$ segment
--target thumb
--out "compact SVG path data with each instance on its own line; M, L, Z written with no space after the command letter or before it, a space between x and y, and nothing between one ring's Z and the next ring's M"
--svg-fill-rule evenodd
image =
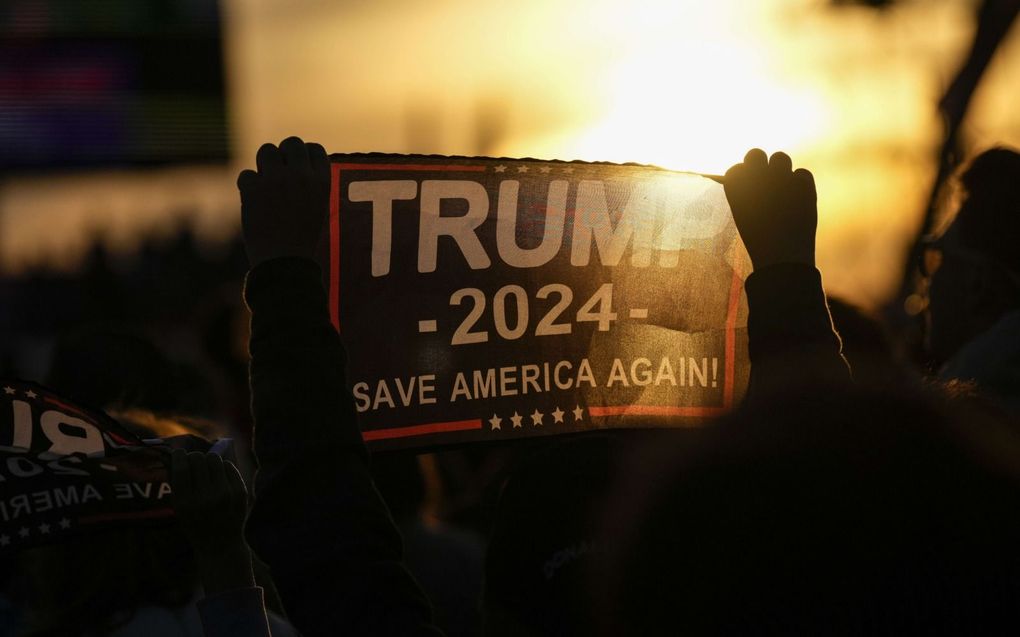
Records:
M236 184L238 189L241 193L242 197L256 187L259 181L259 176L254 170L247 169L240 172Z

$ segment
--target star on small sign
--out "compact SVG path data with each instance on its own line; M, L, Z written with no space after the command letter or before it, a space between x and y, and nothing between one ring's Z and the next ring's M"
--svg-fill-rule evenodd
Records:
M38 527L41 533L44 534L48 534L50 531L50 525L45 523L41 523Z
M574 170L574 168L569 166L563 168L563 172L568 174L573 172Z
M518 166L517 168L517 172L520 173L527 173L529 170L528 166Z
M552 167L548 166L543 166L539 168L539 171L544 174L546 174L550 173Z
M30 390L29 390L25 392L25 394L28 398L33 399L37 397L37 395L34 391Z
M574 416L574 420L577 421L582 420L583 415L584 411L578 404L572 411Z
M22 527L19 531L18 535L22 538L26 538L30 535L30 530L26 527Z
M564 412L557 406L555 410L551 414L554 419L554 423L564 423L563 417L565 412Z
M13 395L16 393L14 388L5 385L4 390L5 394L9 395Z
M513 424L513 428L522 428L522 417L515 411L512 417L511 415L511 420Z
M59 525L61 529L69 529L71 525L71 523L69 519L65 517L66 518L62 518L59 522Z
M504 165L499 165L494 167L494 172L498 173L502 173L506 171L507 167Z
M10 543L10 537L7 535L0 535L0 546L8 546Z
M532 420L534 426L539 426L543 425L542 420L545 415L536 408L535 412L530 416Z
M499 418L497 414L494 413L492 418L488 420L491 426L491 430L495 431L496 430L501 430L501 418Z

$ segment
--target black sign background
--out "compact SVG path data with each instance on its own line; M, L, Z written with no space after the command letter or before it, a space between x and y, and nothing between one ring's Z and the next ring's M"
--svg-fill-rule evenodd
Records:
M695 426L729 408L742 394L747 383L746 310L742 279L750 271L720 186L703 177L644 166L524 160L373 155L332 155L332 189L327 272L331 314L349 353L348 379L357 401L364 438L374 449L400 448L573 432L599 428ZM436 182L473 182L485 189L488 210L485 219L474 230L489 266L472 268L458 241L450 236L438 236L434 271L418 272L424 184ZM587 266L571 264L575 224L596 223L600 211L577 196L583 185L602 196L614 230L626 214L634 224L647 223L653 246L644 265L635 261L636 228L616 265L602 265L606 255L592 238ZM537 267L515 267L504 262L497 245L497 215L501 184L517 181L516 245L523 250L537 248L552 225L563 223L561 247L549 261ZM366 200L364 181L405 181L392 205L391 238L379 244L389 249L388 272L373 274L373 223L379 201ZM468 199L452 196L439 201L440 218L469 215ZM554 180L567 187L561 211L549 191ZM663 240L679 228L711 229ZM646 200L635 194L643 187L656 194ZM548 320L544 335L538 333L541 320ZM527 322L522 322L522 304L527 306Z
M170 523L173 512L165 462L169 448L183 448L190 451L208 451L211 447L207 441L192 435L142 441L103 412L82 407L34 383L0 379L0 555L61 540L67 537L112 526Z

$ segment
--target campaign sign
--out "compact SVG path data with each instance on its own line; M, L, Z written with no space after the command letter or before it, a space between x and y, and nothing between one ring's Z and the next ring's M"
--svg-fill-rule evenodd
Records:
M173 516L164 460L165 452L146 444L103 413L80 407L36 384L0 379L0 555L56 541L78 533L121 524L134 524L165 520Z
M703 176L638 165L479 158L333 154L327 276L331 316L349 354L348 379L365 440L375 449L417 447L615 428L695 426L727 410L739 400L747 384L746 313L743 280L750 269L720 184Z

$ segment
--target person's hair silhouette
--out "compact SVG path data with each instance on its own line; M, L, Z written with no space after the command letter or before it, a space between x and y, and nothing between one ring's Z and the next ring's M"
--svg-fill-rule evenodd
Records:
M964 196L953 221L939 237L927 241L923 255L922 272L929 280L929 345L935 364L945 363L976 337L989 329L1005 314L1020 307L1020 187L1020 153L1007 148L996 148L978 155L958 178Z

